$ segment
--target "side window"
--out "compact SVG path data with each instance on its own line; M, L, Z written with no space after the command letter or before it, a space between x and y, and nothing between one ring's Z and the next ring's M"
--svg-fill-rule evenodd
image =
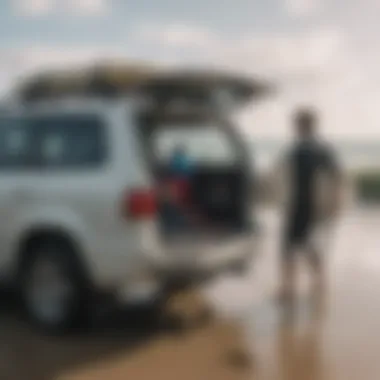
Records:
M14 118L0 118L0 170L17 169L27 168L31 164L32 154L32 148L33 144L31 140L32 136L25 122L20 119Z
M38 152L41 164L44 168L81 169L91 168L100 166L106 160L106 143L104 126L100 120L94 116L56 116L52 117L46 117L33 121L33 130L37 132L38 136L39 144Z

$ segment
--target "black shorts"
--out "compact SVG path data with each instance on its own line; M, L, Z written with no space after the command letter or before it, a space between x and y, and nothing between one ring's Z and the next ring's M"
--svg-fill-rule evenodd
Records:
M287 218L285 221L285 226L283 236L283 244L282 251L285 256L293 255L294 247L303 246L307 244L309 238L311 233L314 226L314 219L313 214L310 209L304 208L299 210L295 210L289 213Z

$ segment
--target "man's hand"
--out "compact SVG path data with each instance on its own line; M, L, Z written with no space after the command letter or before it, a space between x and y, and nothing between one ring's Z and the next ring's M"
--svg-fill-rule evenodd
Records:
M329 194L326 194L326 198L323 203L322 210L322 217L327 218L333 218L337 217L343 208L344 204L346 187L341 179L339 178L331 184L331 186L329 190Z

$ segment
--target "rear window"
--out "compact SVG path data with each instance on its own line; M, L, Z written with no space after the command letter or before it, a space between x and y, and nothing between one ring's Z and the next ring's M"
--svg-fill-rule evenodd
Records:
M182 124L176 125L167 126L163 125L156 129L153 139L153 145L156 156L159 161L168 161L177 148L180 147L185 150L191 159L195 162L199 163L222 164L229 164L235 162L237 158L236 150L236 146L231 140L228 134L221 128L215 125L206 123L192 124Z
M34 134L38 135L38 151L39 161L42 167L46 168L63 169L86 169L101 166L105 161L107 153L106 139L104 126L101 120L95 116L52 116L34 119L31 126Z

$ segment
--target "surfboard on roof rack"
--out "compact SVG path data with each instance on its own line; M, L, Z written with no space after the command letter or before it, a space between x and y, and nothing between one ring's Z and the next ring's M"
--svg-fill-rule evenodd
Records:
M17 91L22 101L30 102L68 96L104 96L119 95L127 93L135 86L146 80L152 75L154 70L140 65L133 66L129 65L97 65L77 70L72 69L68 70L53 70L38 74L30 78L23 83Z
M270 84L260 81L232 74L207 70L165 70L156 68L152 66L123 64L124 65L98 65L82 70L51 71L35 76L22 85L19 91L21 101L29 103L34 101L56 99L71 96L98 96L108 98L112 97L125 96L132 94L146 96L161 104L167 103L175 98L177 102L182 99L188 102L208 104L221 103L236 104L240 105L253 98L262 96L274 89Z

